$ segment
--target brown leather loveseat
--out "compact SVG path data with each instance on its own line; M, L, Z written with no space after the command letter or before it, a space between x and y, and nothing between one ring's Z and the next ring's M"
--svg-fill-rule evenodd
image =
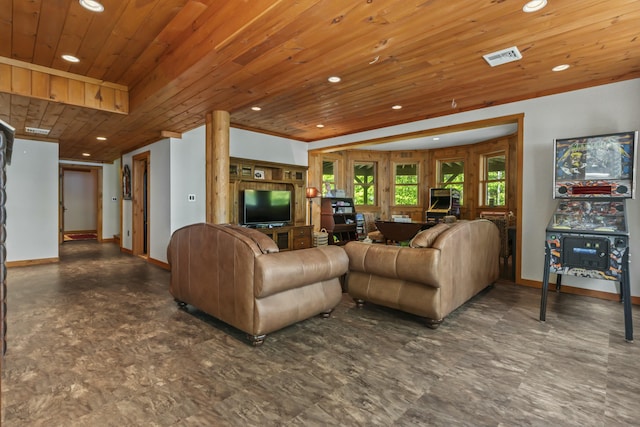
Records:
M339 302L343 293L339 279L347 272L348 258L341 247L329 246L281 252L273 240L260 231L227 224L209 224L201 223L183 227L173 233L168 248L168 258L171 269L170 292L180 306L188 304L248 334L254 345L259 345L264 341L266 334L319 314L327 316Z
M416 235L407 247L350 242L345 247L349 260L349 271L346 283L348 293L360 307L366 301L407 312L426 318L428 327L436 328L446 316L496 280L499 275L499 261L500 245L499 232L496 226L488 220L481 220L461 221L451 224L439 224Z

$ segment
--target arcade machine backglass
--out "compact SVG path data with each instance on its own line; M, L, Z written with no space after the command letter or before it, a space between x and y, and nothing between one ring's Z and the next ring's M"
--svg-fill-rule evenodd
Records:
M572 275L620 282L620 294L624 304L625 338L628 342L633 340L630 287L628 266L629 236L627 225L625 203L626 199L634 197L636 147L638 135L637 131L554 140L555 157L554 198L561 199L547 226L545 248L545 267L543 282L540 321L545 320L549 273ZM558 276L557 289L559 289L561 276Z
M430 188L430 202L426 214L426 222L439 222L444 219L445 216L452 215L459 218L460 214L460 193L458 190L450 188Z

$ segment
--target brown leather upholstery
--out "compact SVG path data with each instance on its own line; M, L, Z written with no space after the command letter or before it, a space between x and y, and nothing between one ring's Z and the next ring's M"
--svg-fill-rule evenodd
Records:
M177 301L189 304L251 335L256 340L273 331L321 313L328 313L340 302L342 291L339 279L348 269L348 259L342 247L326 246L278 253L277 247L269 237L259 231L236 226L200 223L187 226L175 231L168 246L168 258L171 269L170 292Z
M430 319L435 323L439 323L450 313L497 279L499 275L498 258L500 251L499 231L495 225L489 221L481 219L472 221L462 221L452 224L436 238L431 247L421 248L368 244L360 242L350 242L345 247L349 260L349 271L346 283L347 291L354 299L366 301L404 311Z

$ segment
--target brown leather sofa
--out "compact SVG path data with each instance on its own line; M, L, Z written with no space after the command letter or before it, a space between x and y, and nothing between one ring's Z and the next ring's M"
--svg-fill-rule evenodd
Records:
M170 292L180 306L188 304L248 334L254 345L261 345L267 334L297 322L319 314L327 316L340 301L342 294L340 279L347 271L348 259L342 247L328 246L281 252L273 240L260 231L227 224L209 224L201 223L183 227L173 233L168 248L168 258L171 269Z
M436 328L446 316L496 280L499 275L500 238L498 228L488 220L480 219L469 221L461 221L451 224L440 224L419 233L411 240L409 247L349 242L345 247L349 260L349 271L346 282L347 291L360 307L366 301L425 317L428 327Z

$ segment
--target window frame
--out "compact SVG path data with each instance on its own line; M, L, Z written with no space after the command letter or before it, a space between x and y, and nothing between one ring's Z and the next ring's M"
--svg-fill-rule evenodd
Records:
M414 162L392 162L392 185L391 206L396 207L417 207L421 206L421 200L420 187L421 183L420 174L420 164L419 160ZM404 165L415 165L416 171L416 184L410 184L406 183L404 184L399 184L396 182L397 172L397 167ZM396 204L397 187L415 187L416 197L416 204Z
M462 157L450 157L446 158L442 158L436 159L436 165L435 188L450 188L452 183L447 183L443 182L442 169L443 163L460 162L462 163L463 174L463 182L455 182L452 184L460 185L461 188L453 187L455 189L459 190L460 194L460 207L464 206L465 197L466 173L466 158Z
M378 166L377 162L373 161L355 160L352 164L352 169L353 177L352 181L353 189L353 199L355 205L373 207L377 206L378 202L378 187L377 189L378 181ZM371 165L373 168L373 179L371 183L360 183L356 182L356 167L360 165ZM359 204L356 200L356 190L358 186L367 187L373 187L373 203L369 204L365 197L364 204ZM368 194L368 191L364 191L365 196Z
M480 167L478 185L479 196L478 205L481 208L485 208L489 207L494 208L506 208L508 205L508 154L507 150L499 150L485 153L479 153L479 163ZM504 157L504 179L489 179L488 175L489 171L488 164L489 158ZM493 205L489 203L488 190L488 185L494 182L502 182L504 190L504 203L501 204L495 203Z

